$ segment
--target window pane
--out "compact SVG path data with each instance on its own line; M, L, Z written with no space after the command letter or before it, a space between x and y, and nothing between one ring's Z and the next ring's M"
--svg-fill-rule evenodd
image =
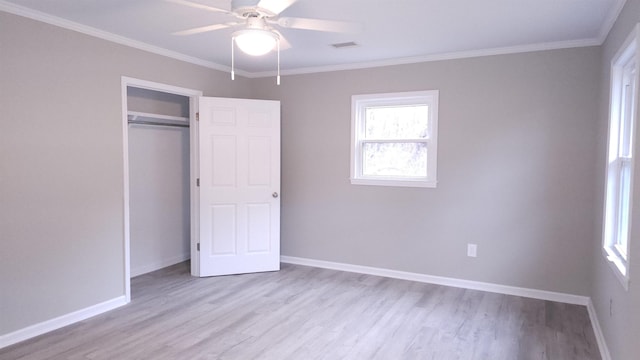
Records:
M399 106L367 107L365 110L365 138L374 139L411 139L428 138L428 105L412 105L410 106Z
M363 167L362 171L364 176L392 176L415 177L427 177L427 144L423 143L372 143L368 142L363 144Z
M632 116L633 108L632 108L634 92L634 88L631 83L628 83L623 86L621 101L622 101L621 108L621 114L619 130L620 134L619 144L620 142L619 156L624 157L631 157L631 152L632 136L633 132L632 125Z
M616 240L616 244L622 256L626 259L627 255L626 253L628 237L629 225L630 202L631 178L631 166L630 162L622 162L620 170L619 198L618 221L618 235Z

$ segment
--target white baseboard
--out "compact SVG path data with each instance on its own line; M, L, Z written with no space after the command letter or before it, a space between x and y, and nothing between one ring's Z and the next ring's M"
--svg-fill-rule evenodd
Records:
M176 256L140 266L136 266L135 268L131 267L131 277L135 277L144 274L164 268L190 259L190 253L180 255Z
M285 256L281 256L281 261L285 263L295 264L342 271L386 277L447 286L525 297L557 302L586 306L595 335L600 352L603 360L612 360L602 332L593 303L589 297L569 294L495 284L444 277L372 267L333 262L304 258Z
M318 260L286 256L281 256L281 261L287 263L379 276L440 285L512 295L586 306L592 324L599 349L603 360L612 360L603 335L594 306L590 298L583 296L510 286L415 273L379 268ZM92 317L114 309L127 304L125 296L121 296L38 324L37 324L0 336L0 349L37 336ZM187 260L188 258L176 261L165 266Z
M287 263L330 269L365 274L380 276L399 279L469 289L511 295L586 306L589 302L589 297L563 293L509 286L497 284L466 280L408 272L379 268L326 261L304 258L285 256L281 256L281 261Z
M592 325L600 352L602 360L611 360L611 356L607 346L605 340L602 330L600 326L596 311L592 301L590 298L587 305L587 309L589 314L590 320Z
M63 327L89 318L117 308L126 304L125 295L115 298L56 318L55 318L0 336L0 349L43 334Z

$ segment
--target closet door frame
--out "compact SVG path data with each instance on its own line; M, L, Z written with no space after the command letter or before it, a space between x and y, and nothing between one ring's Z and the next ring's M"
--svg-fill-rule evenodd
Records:
M196 183L198 167L198 141L196 115L198 111L198 98L203 95L203 91L184 88L160 83L123 76L121 80L122 108L123 154L123 237L124 241L123 245L124 261L123 268L125 291L125 298L127 303L131 302L130 261L130 191L129 186L128 109L127 88L132 87L189 97L190 168L190 199L191 221L190 227L191 239L191 274L199 277L199 259L196 245L198 241L199 222L197 214L199 207L199 200Z

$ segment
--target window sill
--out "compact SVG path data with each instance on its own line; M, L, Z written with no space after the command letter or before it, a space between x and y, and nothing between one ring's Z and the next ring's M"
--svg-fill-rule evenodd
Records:
M625 291L628 291L629 284L628 269L628 265L615 252L608 248L603 248L603 254L609 266L612 270L617 279L619 280Z
M417 187L432 188L436 188L437 183L436 181L414 180L380 179L353 179L352 177L351 182L352 185L363 185L382 186L405 187Z

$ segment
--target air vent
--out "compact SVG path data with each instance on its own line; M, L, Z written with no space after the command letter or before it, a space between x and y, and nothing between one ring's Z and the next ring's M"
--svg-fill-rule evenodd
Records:
M348 42L331 44L331 46L337 49L349 48L358 46L358 44L352 41L350 42Z

